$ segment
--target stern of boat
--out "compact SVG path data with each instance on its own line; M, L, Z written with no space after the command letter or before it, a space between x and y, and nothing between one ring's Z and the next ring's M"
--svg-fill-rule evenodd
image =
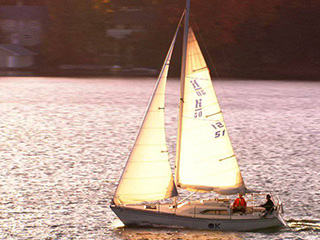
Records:
M276 212L278 220L283 224L283 227L288 227L288 226L283 217L282 214L284 214L284 209L283 204L281 200L278 196L276 196L277 200Z

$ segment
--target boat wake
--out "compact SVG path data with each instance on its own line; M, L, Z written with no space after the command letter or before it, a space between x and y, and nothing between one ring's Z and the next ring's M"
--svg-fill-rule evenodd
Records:
M292 230L297 231L311 231L320 232L320 220L316 220L298 219L300 220L294 219L289 219L291 220L287 220L286 222L289 228L290 227Z

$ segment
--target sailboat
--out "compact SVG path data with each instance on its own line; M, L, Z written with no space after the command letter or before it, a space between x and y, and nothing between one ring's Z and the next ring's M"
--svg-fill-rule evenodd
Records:
M282 204L279 198L272 213L265 216L261 214L261 207L247 206L245 213L233 213L231 203L227 195L238 194L255 194L247 188L241 174L233 148L230 141L223 116L214 90L208 68L193 31L189 24L190 0L187 0L185 10L181 18L148 104L140 129L126 164L113 198L110 208L126 226L135 225L178 227L227 231L248 231L273 227L281 227L286 225L282 217ZM170 167L168 151L166 140L164 113L165 109L165 89L170 62L179 29L184 18L183 46L177 140L174 178ZM190 200L191 195L180 200L178 190L183 189L192 193L216 193L219 197Z

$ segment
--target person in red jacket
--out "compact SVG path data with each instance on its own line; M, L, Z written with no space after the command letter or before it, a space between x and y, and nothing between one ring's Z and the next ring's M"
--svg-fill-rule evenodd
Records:
M243 199L243 195L239 193L239 197L234 201L232 209L233 213L238 212L246 213L244 212L246 212L246 208L247 204L244 198Z

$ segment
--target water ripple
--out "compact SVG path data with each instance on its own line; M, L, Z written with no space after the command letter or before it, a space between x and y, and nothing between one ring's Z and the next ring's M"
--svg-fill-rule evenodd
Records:
M245 182L251 188L258 188L262 186L272 189L280 196L285 205L285 217L290 227L276 232L234 233L219 233L185 230L118 228L112 225L118 220L109 208L109 204L138 129L155 80L120 79L15 78L0 78L0 204L0 239L203 239L317 239L319 232L320 198L319 190L320 168L319 162L320 150L320 103L318 82L244 81L219 81L214 83L225 117L227 125ZM170 80L168 84L166 118L170 159L174 160L179 82Z

